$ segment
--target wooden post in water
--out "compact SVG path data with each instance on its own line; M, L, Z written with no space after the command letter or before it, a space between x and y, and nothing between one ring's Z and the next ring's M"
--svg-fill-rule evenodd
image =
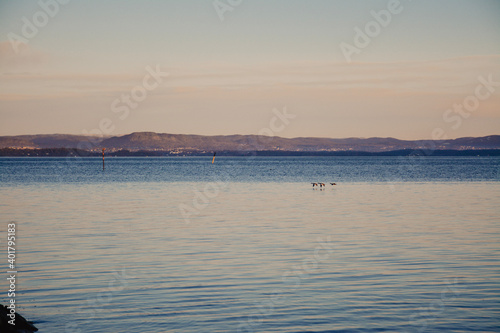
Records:
M214 164L216 153L215 151L214 153L212 161L212 164Z
M103 168L103 172L105 169L105 158L104 156L105 148L102 148L102 156Z

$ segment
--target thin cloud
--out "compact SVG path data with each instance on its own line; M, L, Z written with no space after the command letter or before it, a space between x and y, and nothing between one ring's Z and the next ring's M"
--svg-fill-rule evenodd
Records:
M48 54L34 49L30 45L22 43L18 47L19 52L15 52L11 42L5 41L0 41L0 71L7 73L20 71L27 72L37 69L44 65L48 62L49 58Z

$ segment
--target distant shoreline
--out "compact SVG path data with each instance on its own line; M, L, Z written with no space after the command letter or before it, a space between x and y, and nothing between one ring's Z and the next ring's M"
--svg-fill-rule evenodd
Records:
M478 156L500 156L500 149L451 150L401 149L403 150L396 150L380 152L354 151L264 151L217 151L217 156L230 156L237 157L260 156L273 156L277 157L294 156L336 156L340 157L359 156L378 156L383 157L400 156L404 157L411 156L467 156L471 157ZM30 149L8 148L0 148L0 157L98 157L102 156L102 152L82 150L71 148L40 148ZM104 156L117 157L163 157L190 156L212 156L214 152L198 151L187 151L180 153L176 151L159 151L141 150L137 151L123 150L119 150L111 152L106 152Z

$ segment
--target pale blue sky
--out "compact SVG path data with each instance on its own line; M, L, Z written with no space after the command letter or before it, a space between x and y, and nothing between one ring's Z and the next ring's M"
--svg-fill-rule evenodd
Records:
M147 1L119 1L75 0L60 6L59 11L28 43L30 50L15 56L7 43L9 33L21 34L23 16L30 19L40 8L37 1L0 1L0 125L0 135L47 133L79 133L96 127L101 119L110 118L116 125L112 135L147 130L159 132L209 134L254 134L269 124L273 108L286 108L298 116L278 135L289 137L303 136L346 137L391 136L409 139L429 138L433 128L442 127L450 137L496 134L500 126L500 87L455 129L442 120L445 110L473 93L479 76L492 74L495 81L500 81L500 0L426 0L400 1L402 9L359 54L353 55L353 63L347 64L339 45L343 42L353 44L355 26L362 28L373 19L370 12L386 9L390 1L276 0L244 0L220 20L211 0ZM109 110L112 102L141 82L147 66L157 66L172 74L136 108L126 120L120 120Z

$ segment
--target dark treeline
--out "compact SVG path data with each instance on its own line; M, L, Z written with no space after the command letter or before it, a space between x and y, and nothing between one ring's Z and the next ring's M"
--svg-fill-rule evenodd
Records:
M249 151L218 151L216 156L500 156L500 149L457 150L434 150L412 149L407 149L403 150L398 150L382 152L348 151ZM0 151L0 156L21 157L66 157L70 156L93 157L99 157L103 153L70 148L55 148L25 149L3 148ZM212 156L214 152L198 151L186 151L182 152L160 151L149 151L143 150L137 151L119 150L112 152L106 152L105 156L127 156L136 157L159 156Z
M44 156L53 157L79 156L91 157L100 155L96 152L91 152L74 148L56 148L26 149L4 148L0 148L0 156L13 156L11 157L21 156L44 157Z

